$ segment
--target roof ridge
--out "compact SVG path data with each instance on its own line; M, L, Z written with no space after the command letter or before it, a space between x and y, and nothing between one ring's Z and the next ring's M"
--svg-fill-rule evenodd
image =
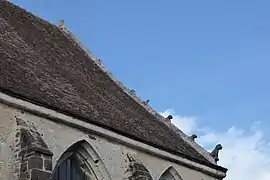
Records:
M197 143L189 138L187 134L186 134L181 130L173 124L165 119L165 117L163 116L148 104L144 104L142 99L139 96L134 93L132 93L130 89L126 87L125 86L122 82L116 79L110 71L106 68L101 60L101 59L95 57L91 51L86 47L74 36L72 32L67 29L62 22L62 24L58 27L61 31L65 35L72 39L94 62L97 66L103 70L116 84L117 85L128 95L139 104L146 110L157 118L157 120L158 120L163 123L177 134L187 143L210 162L214 164L217 164L214 159L214 158L210 156L210 152L209 152Z

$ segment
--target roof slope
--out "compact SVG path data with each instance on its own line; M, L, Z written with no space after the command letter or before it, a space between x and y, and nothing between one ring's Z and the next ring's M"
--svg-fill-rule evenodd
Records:
M188 144L178 135L161 122L157 120L155 116L150 113L127 94L100 68L96 65L92 59L73 41L69 39L55 26L31 14L20 8L5 1L0 1L0 90L9 94L78 118L85 121L90 122L126 136L153 146L187 158L212 167L221 169L211 163Z

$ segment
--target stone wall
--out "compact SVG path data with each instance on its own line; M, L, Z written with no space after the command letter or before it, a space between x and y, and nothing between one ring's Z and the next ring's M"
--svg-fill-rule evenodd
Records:
M21 180L27 180L31 178L33 179L46 180L50 178L52 170L52 159L53 153L49 150L47 145L42 138L43 134L41 134L32 122L16 117L15 118L17 127L15 137L16 148L15 151L15 157L17 157L17 162L14 162L19 165L18 169L17 176Z
M141 179L158 180L164 171L173 166L183 180L214 180L215 178L198 171L161 158L148 153L108 139L103 136L84 130L72 127L40 117L24 111L13 108L4 104L0 104L0 127L1 125L0 134L0 180L16 180L14 179L26 180L30 179L35 180L44 180L50 178L54 168L64 152L75 143L82 141L86 143L84 146L93 160L93 166L98 175L99 179L109 180L107 179L118 180L127 179L131 180L136 179Z

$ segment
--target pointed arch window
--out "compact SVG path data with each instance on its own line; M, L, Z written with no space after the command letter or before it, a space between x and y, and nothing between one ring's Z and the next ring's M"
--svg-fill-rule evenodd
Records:
M57 163L52 174L52 180L91 180L106 179L110 180L111 178L108 173L101 159L95 151L91 145L84 140L83 140L76 143L69 148L67 150L60 158Z
M65 154L64 153L64 158L60 161L59 161L58 165L55 170L53 177L53 180L97 180L96 176L94 172L91 167L85 159L81 154L77 152L78 153L73 152L69 152Z
M176 170L172 167L169 168L163 173L159 179L160 180L183 180Z

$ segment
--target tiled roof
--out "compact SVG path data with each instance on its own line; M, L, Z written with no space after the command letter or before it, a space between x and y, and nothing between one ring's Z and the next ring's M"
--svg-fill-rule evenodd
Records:
M20 98L58 111L85 121L108 129L115 132L158 148L214 168L224 170L224 169L211 163L204 157L194 149L177 134L138 103L132 98L118 85L98 66L94 62L75 42L65 36L63 32L57 27L6 1L0 0L0 91L1 91Z

